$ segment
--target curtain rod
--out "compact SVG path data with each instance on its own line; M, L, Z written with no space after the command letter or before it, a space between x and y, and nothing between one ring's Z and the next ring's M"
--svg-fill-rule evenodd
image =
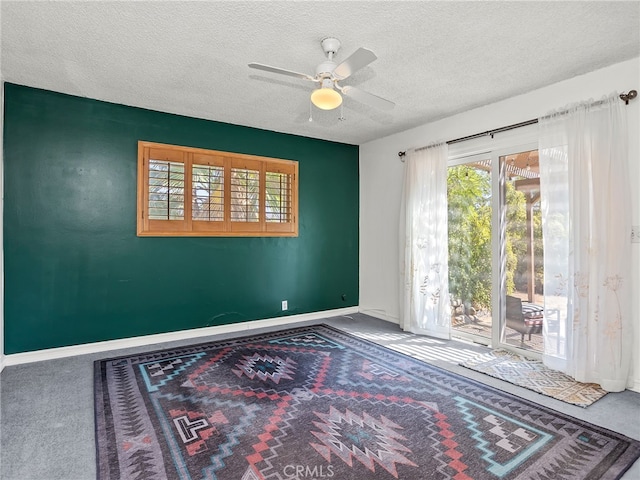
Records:
M448 145L458 143L465 141L490 135L493 139L494 134L503 132L539 123L537 118L515 124L510 125L463 137L450 140L446 142ZM636 98L638 94L636 90L631 90L627 93L623 93L619 95L620 99L625 102L625 105L628 105L630 100ZM397 154L404 162L403 158L406 154L406 151L401 151ZM415 149L416 151L428 148L427 146L421 147ZM593 102L593 105L598 105L604 102L603 101Z

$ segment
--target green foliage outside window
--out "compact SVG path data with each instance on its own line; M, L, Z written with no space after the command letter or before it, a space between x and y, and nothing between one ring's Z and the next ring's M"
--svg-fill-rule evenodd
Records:
M460 300L464 305L487 309L491 307L491 246L492 230L491 181L490 172L472 165L463 165L448 168L448 221L449 243L449 289L452 300ZM526 292L527 276L526 253L527 249L526 226L526 199L524 193L516 190L509 180L506 184L506 240L505 245L506 267L506 290L509 295L517 289ZM534 236L534 247L536 263L536 284L541 286L542 276L542 252L541 217L539 208L533 212Z

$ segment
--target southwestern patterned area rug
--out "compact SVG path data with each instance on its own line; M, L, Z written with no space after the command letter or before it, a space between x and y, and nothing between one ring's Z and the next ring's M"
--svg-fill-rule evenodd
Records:
M95 362L95 388L97 467L99 480L206 479L212 480L317 479L489 480L494 479L617 479L640 455L640 442L499 391L324 325L306 327Z
M533 360L505 350L495 350L460 363L462 366L514 384L559 400L582 407L587 407L607 394L599 385L591 383L580 383L564 373L550 369L538 360Z

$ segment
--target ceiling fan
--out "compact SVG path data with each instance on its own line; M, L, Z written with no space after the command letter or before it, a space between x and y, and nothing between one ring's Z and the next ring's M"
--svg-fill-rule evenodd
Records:
M365 48L360 48L338 65L333 59L342 45L338 39L331 37L327 37L320 42L327 59L317 66L315 76L254 62L247 64L251 68L299 78L317 83L319 87L311 93L311 102L317 107L324 110L333 110L342 104L342 98L341 93L362 103L384 110L389 110L396 106L393 102L351 86L343 86L339 84L358 70L366 66L378 58L372 51Z

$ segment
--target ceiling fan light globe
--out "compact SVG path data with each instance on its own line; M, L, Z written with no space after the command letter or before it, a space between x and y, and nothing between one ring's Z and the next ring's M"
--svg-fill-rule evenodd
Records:
M331 110L336 108L341 105L342 101L342 97L337 91L332 88L321 88L313 91L311 95L311 100L314 105L318 108L325 110Z

